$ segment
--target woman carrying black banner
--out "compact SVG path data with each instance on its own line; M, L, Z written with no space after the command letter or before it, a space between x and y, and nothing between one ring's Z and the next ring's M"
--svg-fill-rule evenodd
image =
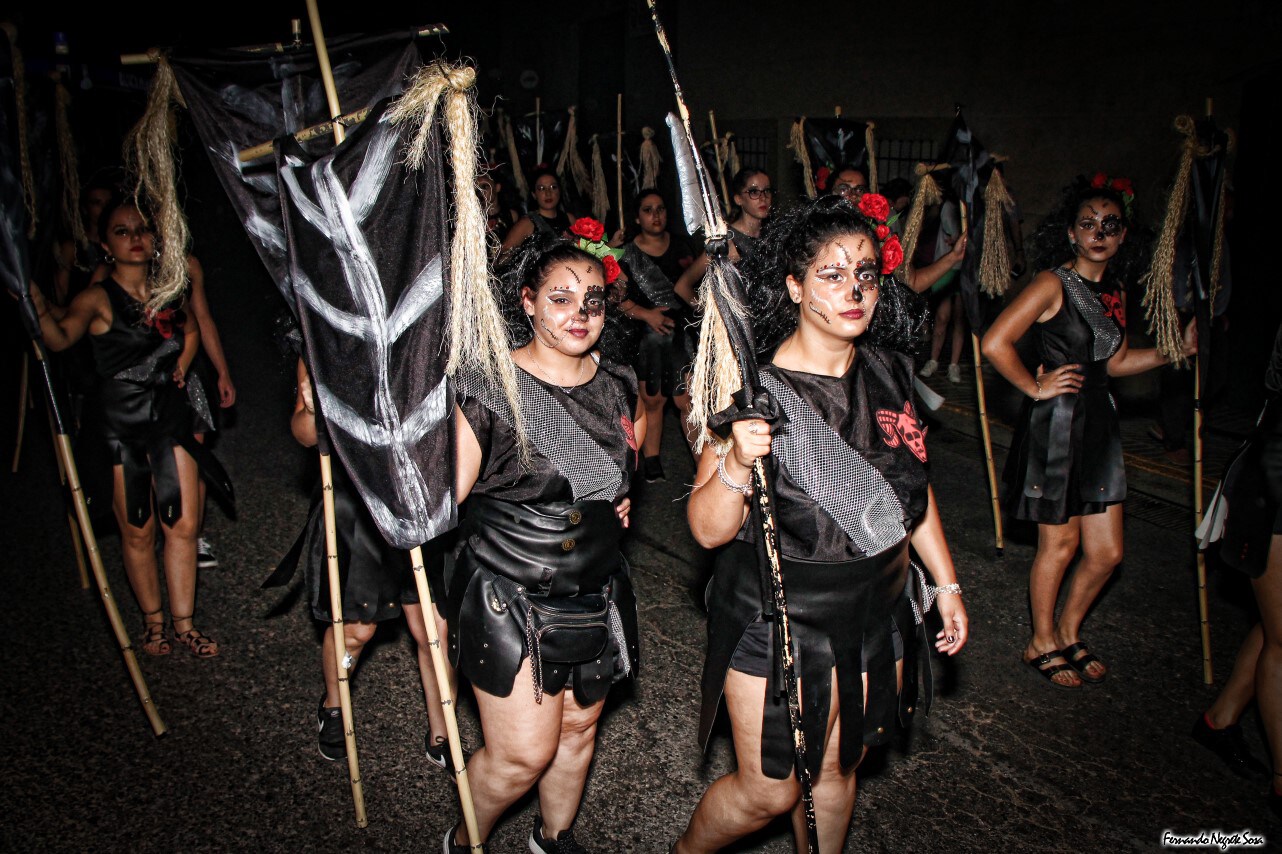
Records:
M519 306L518 321L529 341L513 352L521 401L521 432L503 395L465 372L459 374L457 495L466 511L460 549L446 575L450 652L453 661L474 686L485 742L468 764L479 833L484 841L505 810L537 783L540 809L529 839L530 851L577 851L572 829L595 746L596 724L611 684L634 672L637 661L636 603L619 543L628 519L628 489L645 423L632 370L601 357L597 349L607 310L606 288L618 275L618 265L600 238L601 225L594 222L596 239L581 238L576 244L536 237L520 245L500 274L501 297ZM466 851L466 830L459 825L447 835L446 851Z
M200 346L199 329L180 303L158 310L149 309L150 267L156 252L156 235L134 203L117 194L103 209L99 229L110 275L79 293L65 310L48 305L37 289L32 290L45 342L54 352L69 348L88 333L99 381L88 401L84 429L108 449L113 467L112 506L121 533L124 567L144 616L143 652L156 656L169 654L173 646L163 614L155 544L157 514L164 532L163 561L174 633L171 637L200 659L218 656L219 645L194 627L197 565L196 544L200 514L199 470L216 467L216 484L228 488L221 468L194 438L195 416L186 388L189 370Z
M889 277L903 258L897 240L888 240L888 203L879 195L867 194L856 207L839 197L828 197L781 215L745 268L757 341L762 350L777 346L759 378L786 416L774 429L758 418L733 423L731 442L708 442L703 451L687 515L696 540L707 548L722 547L708 593L709 619L700 735L705 745L723 694L729 711L738 768L708 788L674 851L714 852L791 810L798 840L806 837L787 709L772 689L774 644L771 624L763 619L761 581L749 504L753 465L763 456L774 470L774 509L798 675L820 850L841 851L856 797L856 770L868 746L890 741L897 721L912 715L916 688L914 647L919 633L909 590L919 588L938 599L943 626L934 644L943 654L954 655L967 643L968 620L927 474L924 436L913 402L911 349L923 319L912 295ZM940 587L923 587L910 575L910 543Z
M1038 547L1030 573L1029 593L1034 633L1023 653L1024 662L1052 685L1068 690L1103 681L1109 669L1080 639L1081 624L1123 555L1122 503L1127 493L1118 416L1109 390L1108 377L1134 375L1167 363L1157 349L1131 349L1127 345L1125 287L1117 272L1120 252L1126 239L1130 196L1108 186L1073 186L1033 239L1034 245L1049 243L1055 266L1038 274L1003 311L983 338L983 354L1010 383L1027 396L1006 467L1006 510L1016 518L1038 523ZM1037 329L1037 373L1027 370L1014 344L1031 329ZM1080 545L1083 555L1073 575L1058 623L1054 615L1064 577ZM1195 353L1195 327L1191 323L1183 336L1185 353Z
M686 385L686 374L694 354L688 330L692 315L691 306L675 294L673 286L694 259L688 243L667 231L667 207L663 197L657 190L645 190L635 200L634 219L641 231L626 245L622 262L628 274L629 289L618 308L627 318L646 324L636 365L648 430L641 451L641 469L647 482L664 478L660 457L665 406L669 397L674 401L683 429L690 410L690 400Z

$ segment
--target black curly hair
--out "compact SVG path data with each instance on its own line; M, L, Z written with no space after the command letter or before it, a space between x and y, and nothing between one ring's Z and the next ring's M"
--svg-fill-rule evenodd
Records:
M531 236L502 255L495 267L491 282L508 330L510 342L514 348L522 347L533 338L533 330L522 306L522 289L529 286L536 293L554 267L573 261L586 261L603 270L602 261L568 240L535 231ZM604 356L614 362L632 364L638 342L633 323L623 318L621 312L606 309L604 325L597 346ZM614 301L608 299L607 303L612 309Z
M877 237L872 223L842 196L825 196L813 201L793 206L779 214L764 234L760 250L744 262L748 308L753 323L756 348L762 355L772 351L797 327L798 312L788 296L785 281L790 274L800 282L823 247L839 236L857 234L869 237L880 251L882 243ZM881 275L880 294L869 331L869 340L876 346L913 354L919 346L928 311L926 301L888 275Z
M1122 213L1123 223L1127 229L1126 239L1108 265L1107 274L1125 285L1133 285L1144 272L1149 258L1153 235L1151 230L1137 221L1133 210L1128 210L1122 194L1108 187L1093 187L1085 175L1079 175L1061 191L1061 195L1055 206L1025 243L1025 250L1032 269L1039 271L1061 266L1074 259L1075 255L1067 235L1083 205L1093 200L1106 200L1114 203Z

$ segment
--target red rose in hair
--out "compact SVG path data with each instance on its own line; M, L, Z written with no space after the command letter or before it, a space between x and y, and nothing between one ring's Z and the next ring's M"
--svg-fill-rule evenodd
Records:
M880 224L876 226L876 235L878 240L884 241L890 233L890 228L886 225Z
M858 210L864 215L878 222L883 222L888 218L890 207L889 202L884 196L874 193L866 193L859 199Z
M904 262L904 253L898 237L892 234L885 242L881 251L881 274L886 275L890 274Z
M821 166L817 171L815 175L815 185L818 190L826 190L827 185L830 174L829 168L825 166Z
M604 234L605 229L603 224L589 217L584 217L576 220L571 229L572 233L591 242L597 242L601 240Z
M1133 196L1134 192L1131 179L1127 178L1113 178L1110 184L1111 188L1124 195Z
M621 271L619 264L613 256L606 254L601 260L604 278L606 284L613 284L618 278Z
M1092 178L1090 186L1097 189L1106 187L1109 182L1108 176L1103 172L1097 172L1093 178Z

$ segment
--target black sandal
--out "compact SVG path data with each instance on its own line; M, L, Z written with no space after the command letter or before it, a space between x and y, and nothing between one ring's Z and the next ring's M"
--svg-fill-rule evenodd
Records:
M163 608L148 612L144 612L144 632L141 638L142 651L151 656L158 657L170 654L172 646L167 633L163 616ZM159 614L162 618L158 623L145 619Z
M1087 648L1086 644L1082 642L1077 642L1061 649L1061 653L1072 668L1076 670L1082 680L1088 683L1097 684L1103 682L1107 675L1107 670L1103 676L1093 676L1087 672L1086 668L1092 663L1098 663L1103 666L1103 662Z
M1073 667L1069 664L1050 664L1055 658L1065 658L1064 653L1058 650L1053 650L1030 660L1020 659L1025 664L1032 668L1054 687L1065 690L1077 690L1081 688L1081 682L1075 685L1058 682L1053 677L1057 674L1063 672L1073 672Z
M176 623L180 621L190 621L192 616L180 617L175 616L172 621L175 625L174 636L175 641L182 644L198 658L205 659L219 656L219 646L215 641L193 627L183 632L177 632Z

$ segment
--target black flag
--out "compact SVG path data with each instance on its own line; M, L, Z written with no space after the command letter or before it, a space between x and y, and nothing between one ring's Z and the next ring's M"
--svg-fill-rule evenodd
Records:
M288 137L279 148L280 207L284 211L287 261L316 397L333 452L338 455L384 537L396 548L411 549L454 527L456 518L453 484L451 418L454 405L445 373L447 301L443 285L448 275L448 213L439 134L434 134L423 170L411 172L405 164L403 129L382 118L391 100L381 102L345 141L328 153L314 158Z
M270 55L231 50L175 55L169 58L184 99L215 170L251 240L285 300L293 309L293 293L289 286L274 154L244 164L237 158L240 151L331 119L314 49L305 45ZM343 36L327 39L339 102L345 112L355 112L402 91L406 79L422 62L410 35L398 33L393 36ZM313 154L329 150L333 143L327 134L306 145Z

